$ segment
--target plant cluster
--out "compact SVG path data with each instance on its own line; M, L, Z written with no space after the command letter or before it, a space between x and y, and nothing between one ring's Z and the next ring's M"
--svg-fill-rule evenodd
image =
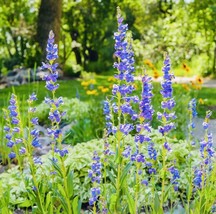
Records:
M36 110L33 102L37 99L36 94L29 95L28 106L27 126L24 128L23 118L20 113L18 100L15 94L11 95L9 108L5 110L5 122L4 131L7 145L10 149L9 158L18 163L17 169L0 176L0 212L9 214L14 209L13 204L30 209L31 213L65 213L70 214L81 213L81 209L87 209L93 213L129 213L134 214L142 212L160 214L168 210L172 212L180 205L185 213L214 213L215 199L216 193L215 188L216 180L214 176L216 169L212 135L209 131L209 119L212 111L207 112L203 123L204 137L199 143L195 138L193 131L195 126L194 119L197 115L195 98L190 101L188 107L189 120L188 131L188 139L184 141L174 139L170 133L176 128L177 115L175 113L176 100L173 96L173 87L172 82L174 75L170 72L171 66L169 55L165 54L160 94L162 98L159 110L155 110L152 105L153 93L152 80L144 70L142 78L142 92L140 96L135 93L136 89L134 73L135 69L131 35L127 35L128 25L124 23L119 7L117 13L118 31L114 34L115 44L115 56L118 60L113 65L118 71L115 75L116 82L113 86L111 96L104 101L105 129L102 139L79 144L72 148L67 148L63 143L61 124L66 112L61 107L64 101L62 97L56 97L56 91L59 86L57 82L58 75L57 68L58 48L54 41L54 33L50 31L47 47L47 63L43 63L43 67L51 72L44 76L47 90L51 92L51 97L45 97L44 101L48 107L48 117L50 124L47 128L47 132L52 141L52 151L42 159L34 155L34 150L41 146L38 138L40 133L37 129L38 119L35 114ZM152 122L155 114L159 124L156 129L152 129ZM16 179L6 180L8 175L13 176ZM96 120L98 112L94 112ZM17 189L12 185L18 185ZM84 126L85 131L89 131Z

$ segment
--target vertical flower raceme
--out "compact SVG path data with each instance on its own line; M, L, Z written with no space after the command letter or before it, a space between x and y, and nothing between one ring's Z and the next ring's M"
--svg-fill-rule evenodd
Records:
M179 171L173 166L168 169L169 171L172 175L171 182L173 185L175 191L178 191L178 180L180 177Z
M31 145L35 148L40 147L42 146L39 141L38 136L39 138L39 130L34 126L38 125L38 118L34 116L36 115L34 114L36 110L37 109L32 106L32 103L37 100L36 94L34 93L32 93L29 97L29 99L27 101L29 105L28 113L29 119L29 128L31 127L32 129L30 131ZM31 153L33 151L29 151L27 151ZM31 150L30 147L28 150L30 149Z
M195 144L193 137L194 139L194 135L193 131L195 127L194 118L198 117L197 116L196 105L196 100L194 97L189 103L188 107L189 113L189 123L188 127L189 131L189 140L192 146L193 145Z
M134 105L139 102L138 97L133 94L135 89L134 82L134 54L133 52L130 38L127 32L128 28L127 24L124 24L120 9L118 7L117 15L118 27L118 31L114 33L115 45L115 49L114 56L116 57L116 61L114 64L114 68L116 68L118 72L115 76L117 83L113 84L112 93L112 97L108 100L104 102L104 113L106 116L106 124L107 134L111 134L115 135L115 139L112 143L114 147L115 151L114 163L113 163L116 168L115 186L116 190L116 194L118 198L115 203L115 210L114 212L118 213L120 209L120 204L123 198L123 194L122 187L120 183L123 171L122 171L125 166L125 163L123 157L127 156L127 151L124 151L126 146L125 136L131 133L134 129L133 121L137 120L138 116L134 109ZM143 161L144 159L141 155L137 157L138 161Z
M160 93L161 92L163 99L161 103L161 107L163 110L163 112L158 112L157 115L162 124L163 125L159 126L159 132L163 134L161 135L165 135L168 134L171 130L175 128L175 126L173 122L171 121L174 120L176 118L175 114L172 112L170 111L174 108L175 104L175 101L173 97L172 80L174 78L174 74L170 74L170 60L168 55L166 55L165 58L164 62L164 66L162 70L163 72L163 80L161 84L162 89L161 89Z
M166 169L167 167L167 162L166 164L167 158L167 152L171 152L171 148L168 142L166 137L169 132L176 127L173 121L176 117L175 112L172 111L175 106L175 101L173 97L172 79L174 78L174 75L170 73L171 66L170 59L168 55L165 55L164 64L163 68L162 69L163 75L163 79L161 83L161 90L160 92L162 96L162 100L161 105L162 112L158 112L157 117L161 124L158 128L158 130L163 136L163 145L161 149L162 165L162 174L161 172L162 186L160 200L160 209L163 210L164 199L165 191L165 183L167 171ZM180 178L178 171L174 166L170 166L169 170L173 177L171 180L174 185L174 190L176 191L178 190L176 178Z
M119 79L120 80L124 80L127 82L132 82L134 81L134 77L132 73L134 72L134 54L132 50L131 43L130 45L126 39L127 34L128 26L127 24L123 24L123 18L121 15L120 9L118 8L117 18L118 22L118 33L117 31L114 35L115 41L115 51L114 55L119 59L119 61L114 63L114 67L118 69L119 72L115 77ZM130 90L126 87L123 87L125 91L126 90Z
M202 169L201 171L198 167L194 172L194 176L193 183L195 187L200 189L202 186L202 174L203 176Z
M94 152L93 161L92 165L91 170L88 171L88 175L91 180L93 184L93 188L91 188L91 196L89 200L89 204L92 206L93 205L95 205L96 201L97 201L99 196L101 192L99 184L101 183L101 175L102 165L100 161L100 157L98 156L97 152Z
M5 137L7 141L7 145L11 150L11 152L9 154L9 158L12 159L16 157L17 157L19 162L22 160L19 160L19 155L23 154L24 151L25 150L22 150L23 152L20 153L20 149L22 146L23 140L24 139L20 138L21 128L20 130L21 123L18 109L18 105L17 98L15 94L12 94L9 101L10 105L9 105L7 110L4 110L6 122L6 126L4 128L5 133L6 133Z
M204 138L200 143L200 150L201 156L203 159L204 164L208 167L205 167L207 171L212 169L212 163L211 165L212 160L211 160L213 156L214 152L213 145L213 140L212 133L209 132L209 119L212 113L211 111L208 111L207 110L205 119L203 123L203 129L205 130L205 134Z
M156 159L157 153L155 149L154 150L154 145L151 141L151 137L147 133L151 132L151 128L150 123L152 119L154 111L152 106L151 103L151 99L153 95L152 92L152 82L151 84L152 79L145 72L145 74L142 78L142 90L141 99L139 103L139 107L140 111L139 116L140 121L136 126L137 135L136 133L135 138L136 147L138 148L137 152L137 156L139 153L139 149L140 145L138 144L148 143L149 147L148 151L150 159Z
M48 61L48 63L41 63L43 64L42 69L47 69L51 72L43 77L43 78L46 82L46 88L51 91L55 91L59 86L59 84L56 84L58 76L57 67L58 67L58 63L54 63L54 62L58 57L58 49L57 44L54 44L54 35L53 31L50 31L47 45L46 49L47 53L46 58Z
M138 97L131 95L135 89L133 84L134 80L133 71L134 73L134 56L131 43L128 41L127 34L128 27L127 24L123 24L123 18L121 15L120 9L118 9L117 19L118 21L118 32L114 33L115 45L115 51L114 55L119 59L114 63L114 67L118 69L118 74L114 76L118 80L118 84L114 84L112 91L113 96L110 101L111 102L105 101L104 104L104 113L106 116L106 126L108 134L114 134L118 131L125 135L129 134L134 128L132 124L127 122L127 118L133 121L137 119L138 117L137 113L132 109L132 103L138 103L139 101ZM117 118L119 119L116 121L111 120L111 112L118 115Z
M215 152L213 148L213 142L212 133L209 132L209 119L212 113L211 111L207 111L206 114L206 116L203 123L203 128L205 132L205 134L204 138L200 143L200 154L202 159L198 166L196 168L194 172L194 178L193 182L195 187L198 188L203 188L206 180L210 174L212 170L212 158Z
M49 104L50 110L48 119L51 121L52 127L47 129L48 134L58 146L59 148L54 149L54 151L60 155L62 157L63 157L68 153L66 149L61 150L62 134L59 124L60 124L62 117L62 116L66 113L59 110L59 106L63 104L63 100L62 97L56 98L55 95L55 91L58 89L59 85L57 82L58 74L57 68L59 63L55 63L55 61L58 57L58 49L57 44L54 44L54 35L53 31L50 31L46 50L47 52L46 58L48 62L46 63L42 63L42 69L47 69L49 72L49 74L44 75L43 80L47 81L46 82L46 88L50 91L52 92L52 98L45 98L45 103Z

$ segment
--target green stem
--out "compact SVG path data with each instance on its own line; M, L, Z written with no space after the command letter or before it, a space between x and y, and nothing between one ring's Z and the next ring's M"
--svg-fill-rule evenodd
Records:
M95 203L94 202L93 210L93 214L97 214L96 207Z
M36 171L34 166L33 159L32 160L31 156L29 156L29 160L31 172L32 172L31 175L32 173L33 185L35 186L36 190L36 194L38 198L39 202L39 203L38 205L40 210L42 214L46 214L45 210L44 212L43 204L42 202L40 193L39 188L36 177L35 178Z
M135 200L134 213L137 213L138 209L138 196L140 184L140 180L139 177L140 179L139 175L140 163L137 163L136 161L136 178L135 193Z
M73 212L71 208L71 204L70 200L69 196L70 198L68 191L69 188L67 182L67 178L66 171L63 158L61 158L62 168L63 175L64 185L66 197L66 201L68 208L68 214L73 214Z
M166 157L165 159L166 155L166 151L163 145L162 150L162 190L161 194L160 207L160 212L163 213L163 206L164 200L165 184L165 178L166 172L165 174L166 170Z

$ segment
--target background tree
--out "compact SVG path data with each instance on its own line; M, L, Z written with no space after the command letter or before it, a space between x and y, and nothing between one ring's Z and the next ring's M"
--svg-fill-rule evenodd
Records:
M36 53L35 43L33 39L35 26L36 11L32 9L32 4L27 0L18 1L8 0L0 0L0 47L1 45L0 54L0 68L12 69L16 65L20 65L18 66L24 65L32 67L35 66L31 59L35 57Z
M124 17L132 33L136 60L139 65L143 65L143 59L150 59L154 63L156 67L161 67L160 63L162 60L164 51L168 51L172 57L174 66L180 66L185 60L198 72L206 74L216 73L216 4L215 0L209 0L201 1L197 0L189 1L181 0L177 1L171 0L83 0L79 1L63 0L37 0L33 1L23 0L0 0L0 67L8 70L18 65L24 65L29 67L33 67L35 62L40 62L46 47L47 37L50 30L53 29L56 35L57 43L60 39L59 47L60 63L65 66L62 68L77 66L87 71L99 72L103 72L112 68L113 60L113 34L116 29L116 7L120 6ZM37 58L38 54L37 41L41 48L40 58Z

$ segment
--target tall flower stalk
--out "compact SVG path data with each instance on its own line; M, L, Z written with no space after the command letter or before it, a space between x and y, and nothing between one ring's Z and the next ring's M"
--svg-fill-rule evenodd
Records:
M46 81L46 86L47 90L51 91L52 95L52 98L45 98L45 102L49 105L50 108L49 117L48 117L51 122L51 127L47 129L48 134L52 139L52 163L55 171L59 172L63 180L62 184L61 184L64 188L64 193L61 191L57 194L63 194L66 202L66 206L64 206L65 210L68 214L72 214L73 212L72 207L72 203L70 199L71 197L70 184L68 181L68 177L72 176L71 171L67 169L64 162L66 158L68 153L67 149L62 148L62 132L60 128L60 125L62 117L65 113L60 111L59 108L63 103L62 97L56 98L55 93L59 86L57 82L58 74L57 68L59 64L54 61L58 58L58 46L54 42L54 35L53 31L50 31L47 45L46 49L47 53L46 58L48 63L43 63L42 69L48 69L50 74L45 75L42 79ZM53 179L54 188L60 184L55 184ZM60 173L58 163L58 161L61 169Z
M210 117L212 113L211 111L206 111L206 116L202 125L205 132L204 137L200 142L200 152L201 160L199 164L197 166L194 171L194 176L193 183L195 188L198 192L198 199L197 199L195 204L196 208L196 212L205 213L207 209L209 209L208 204L202 202L206 200L207 194L209 194L213 185L215 185L214 179L212 179L212 176L214 176L213 167L214 166L212 161L215 151L213 147L213 142L212 133L209 132L209 123ZM215 200L216 199L214 199L213 204Z
M125 136L134 130L134 125L128 122L130 120L136 120L138 117L137 113L133 110L132 103L136 103L140 100L135 96L131 95L135 89L133 85L134 79L133 73L134 71L134 55L130 41L127 35L128 28L127 24L123 24L123 18L120 10L118 7L117 15L118 27L118 31L114 33L115 45L115 52L114 54L118 61L114 63L114 67L117 68L118 72L115 76L119 83L113 85L112 94L113 95L110 101L105 101L104 106L104 112L106 116L106 126L108 134L112 134L116 136L115 145L114 143L115 151L115 163L116 169L115 188L115 192L113 197L116 198L113 213L119 213L121 209L122 192L123 188L121 179L124 172L124 170L129 170L130 166L129 164L126 168L123 158L123 153L125 149Z
M23 160L26 156L28 165L30 169L31 174L32 192L36 200L37 207L40 213L45 213L44 206L43 197L39 189L39 183L36 177L38 167L42 164L41 160L38 158L34 158L34 152L35 148L37 148L41 146L38 139L39 131L35 127L38 123L38 118L34 114L36 109L33 105L34 101L38 99L34 93L27 99L28 106L27 125L28 126L27 131L27 137L24 130L24 125L20 114L18 100L15 94L11 94L10 103L8 110L5 110L7 124L4 128L6 134L6 138L8 141L7 146L11 148L11 152L9 154L9 158L13 159L17 158L20 168L21 172L24 166L23 164ZM26 179L24 174L21 174L24 180Z
M195 145L194 133L195 125L194 120L197 116L196 104L196 100L194 97L189 103L188 105L189 117L188 132L189 130L188 137L188 148L189 152L187 164L188 164L190 172L189 171L188 182L187 199L187 205L186 210L187 208L187 213L191 212L190 211L190 201L192 196L193 186L193 177L192 160L192 153L191 155L192 150Z
M136 131L138 132L135 137L136 151L136 183L134 193L135 191L135 200L134 213L137 213L139 207L138 200L140 189L141 180L140 179L142 172L142 168L141 168L145 161L145 159L144 155L140 151L142 144L147 144L148 142L148 151L150 158L151 159L156 160L156 156L157 156L155 148L154 150L154 145L152 141L151 143L151 137L147 133L151 132L151 127L150 123L152 119L154 111L152 106L151 103L151 99L153 95L152 92L152 88L151 77L150 77L145 73L143 77L142 78L142 90L141 99L139 103L139 107L140 111L139 116L139 122L136 126Z
M160 205L160 213L164 212L163 211L164 198L165 188L165 182L168 170L166 165L167 151L168 153L171 149L168 142L166 137L169 132L176 127L173 121L176 117L174 112L172 112L172 110L175 106L175 101L173 97L172 79L174 78L174 75L170 73L170 69L171 65L170 63L170 59L168 55L165 55L164 65L162 70L163 72L163 80L161 84L162 88L160 92L163 98L162 102L161 103L161 107L163 110L163 112L158 112L157 115L159 121L161 121L161 126L158 127L159 132L163 135L164 143L161 150L162 160L162 170L161 168L162 184L161 194ZM171 174L173 171L172 169Z

